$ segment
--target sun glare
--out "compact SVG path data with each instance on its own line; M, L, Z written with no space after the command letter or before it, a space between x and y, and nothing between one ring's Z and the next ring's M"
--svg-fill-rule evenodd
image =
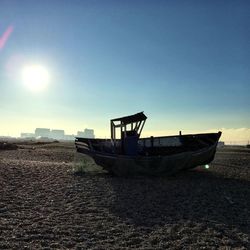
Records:
M31 65L25 67L22 72L22 77L24 85L30 90L34 92L38 92L44 90L47 86L49 82L49 74L46 68L40 65Z

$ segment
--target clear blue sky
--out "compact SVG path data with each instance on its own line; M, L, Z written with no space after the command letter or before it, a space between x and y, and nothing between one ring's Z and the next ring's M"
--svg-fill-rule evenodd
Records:
M250 1L219 1L160 1L139 0L115 1L75 0L25 1L0 0L0 38L11 25L13 29L0 53L0 108L1 112L0 123L0 134L17 134L43 126L64 129L70 134L87 127L94 128L98 136L109 136L109 119L142 111L149 117L145 129L159 134L165 131L186 130L199 131L224 128L229 129L250 128L250 14ZM48 69L51 79L48 89L41 93L31 93L21 84L20 69L26 63L40 64Z

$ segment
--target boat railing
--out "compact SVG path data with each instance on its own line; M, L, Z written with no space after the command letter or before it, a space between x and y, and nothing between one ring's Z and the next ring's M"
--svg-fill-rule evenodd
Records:
M173 146L178 147L176 146L181 146L182 144L179 137L177 135L176 137L172 137L168 138L164 137L156 137L142 138L138 140L138 144L141 146L146 147L160 147Z
M193 146L197 147L205 147L214 144L217 140L220 135L220 131L219 133L203 134L197 134L195 135L191 134L174 136L169 136L153 137L141 138L138 140L138 144L143 147L149 148L150 147L179 147L184 146L189 147Z

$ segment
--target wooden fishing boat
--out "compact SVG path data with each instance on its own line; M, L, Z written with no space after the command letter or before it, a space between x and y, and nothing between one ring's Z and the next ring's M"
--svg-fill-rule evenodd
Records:
M168 136L140 138L141 132L147 118L143 112L136 114L111 120L111 139L93 139L76 137L75 142L77 152L91 156L94 160L96 164L102 167L109 172L119 176L138 175L149 175L153 176L166 175L172 175L182 170L194 168L201 165L209 164L214 158L216 151L218 141L222 132L215 133L193 134L182 135L181 133L175 136ZM120 137L116 138L116 130L120 129Z

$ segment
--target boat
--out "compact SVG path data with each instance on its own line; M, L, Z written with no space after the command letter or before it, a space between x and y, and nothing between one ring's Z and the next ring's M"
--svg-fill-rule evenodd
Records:
M93 158L96 164L111 173L118 176L145 175L155 176L170 175L174 175L180 171L194 168L198 166L209 164L214 158L216 151L218 141L221 135L220 131L216 133L190 134L183 134L179 131L179 135L169 136L164 136L140 138L141 133L147 118L148 117L142 112L131 115L110 120L111 139L99 139L76 137L75 144L77 152L87 155Z

